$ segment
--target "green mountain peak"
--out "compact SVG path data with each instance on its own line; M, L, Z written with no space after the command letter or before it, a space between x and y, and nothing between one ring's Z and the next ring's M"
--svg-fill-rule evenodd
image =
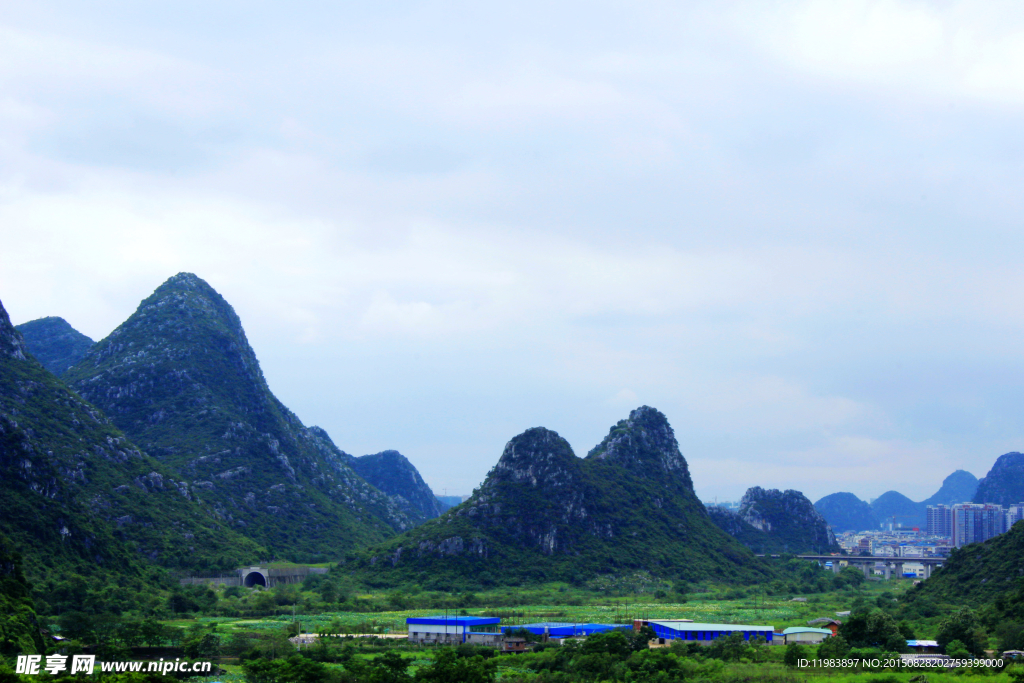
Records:
M528 429L509 441L488 477L466 502L423 525L366 552L356 564L369 581L388 586L412 580L427 585L448 582L477 585L555 580L579 581L601 574L641 570L689 580L747 581L767 578L772 572L737 542L715 526L694 494L686 463L664 414L645 406L632 412L627 420L620 421L586 458L577 458L568 443L554 431L541 427Z
M21 333L28 349L49 371L58 376L62 375L66 370L82 359L95 342L75 329L61 317L45 317L17 325L16 329Z
M686 461L681 453L673 431L665 415L656 409L648 406L642 406L630 412L629 418L616 423L599 445L590 451L587 457L615 462L625 467L646 469L653 468L656 473L671 476L692 493L693 485Z
M191 273L179 273L159 286L127 319L64 376L80 395L102 408L125 434L189 482L225 522L279 554L298 560L335 557L357 546L382 539L416 524L393 500L365 482L351 468L349 456L335 446L325 432L310 430L272 394L237 314L226 300L202 279Z
M12 327L6 312L0 303L0 343L7 353L0 353L0 510L0 536L5 536L24 554L26 571L36 582L77 574L93 578L97 588L110 581L128 585L152 575L152 564L173 568L205 567L224 569L259 558L265 552L257 544L231 531L214 516L214 511L198 499L194 485L139 449L99 409L82 399L32 357L17 353L21 334Z

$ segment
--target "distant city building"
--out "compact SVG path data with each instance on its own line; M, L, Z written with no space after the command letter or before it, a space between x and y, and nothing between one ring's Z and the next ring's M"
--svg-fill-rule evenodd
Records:
M1005 516L1006 521L1005 523L1005 527L1007 531L1017 522L1024 519L1024 503L1019 503L1017 504L1011 505L1006 509Z
M957 504L952 507L953 526L952 533L954 546L959 547L972 543L981 542L1000 534L1005 531L1006 516L1002 506L991 504Z
M929 536L937 536L945 538L952 537L952 508L942 504L934 506L927 506L927 515L926 534Z

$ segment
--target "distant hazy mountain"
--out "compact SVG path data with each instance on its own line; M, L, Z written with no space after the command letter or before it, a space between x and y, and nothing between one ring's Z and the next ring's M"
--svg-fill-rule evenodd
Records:
M752 550L758 553L824 553L839 550L835 537L824 517L801 492L793 490L783 491L753 487L746 492L736 513L717 506L708 507L708 513L715 524Z
M896 491L886 491L869 505L851 493L838 493L825 496L814 505L825 517L835 532L878 529L881 524L887 526L895 521L896 525L906 528L918 527L923 530L927 523L927 506L942 504L948 505L971 501L980 484L973 474L963 470L957 470L946 478L939 490L925 501L916 502ZM1004 458L1021 454L1007 454Z
M568 443L556 433L544 428L531 428L511 440L489 475L469 500L439 517L367 551L355 567L365 580L384 586L414 580L425 586L516 584L557 580L574 582L600 574L648 570L655 575L696 581L747 582L772 578L773 571L711 522L705 509L695 495L687 464L665 415L647 406L632 411L628 419L620 421L586 458L577 458Z
M1024 454L1017 452L1010 452L999 457L988 473L979 483L973 501L977 503L993 503L1005 506L1016 503L1024 502Z
M52 373L59 376L84 357L87 351L94 345L94 341L76 330L61 317L45 317L15 326L22 335L29 352Z
M816 502L814 506L828 522L834 532L872 530L879 528L879 522L871 506L851 493L841 492L828 495Z
M870 503L872 510L881 524L885 525L894 523L894 528L902 527L907 528L917 527L923 529L925 528L927 517L925 504L914 502L899 492L893 491L887 491Z
M462 503L462 496L445 496L437 496L438 501L441 503L443 512Z
M272 394L235 311L210 285L193 274L181 273L164 282L130 317L65 374L64 379L84 398L96 404L136 443L190 483L198 498L210 503L221 520L281 557L300 561L338 557L348 550L386 538L415 524L390 498L359 478L348 463L349 457L334 445L324 431L309 429Z
M964 470L957 470L946 478L938 491L922 503L926 506L943 504L949 506L959 503L969 502L973 500L980 481L972 474Z
M388 450L377 454L353 458L350 462L355 472L376 488L394 498L407 514L421 521L437 517L449 506L445 506L436 498L415 467L400 452L393 450Z

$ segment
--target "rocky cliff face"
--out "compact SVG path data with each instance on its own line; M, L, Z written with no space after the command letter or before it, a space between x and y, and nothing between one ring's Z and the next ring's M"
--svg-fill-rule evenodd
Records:
M52 373L59 376L82 359L94 343L93 340L77 331L63 319L58 317L46 317L18 325L16 329L22 334L29 352Z
M1017 503L1024 502L1024 454L1017 452L1010 452L999 457L989 472L979 483L973 499L975 503L992 503L1006 506Z
M826 496L815 503L815 507L822 515L835 532L874 530L879 528L879 522L870 505L863 501L853 494L848 492L841 492Z
M662 413L655 409L645 406L631 412L628 420L621 421L613 427L603 441L588 453L588 459L606 460L632 470L644 470L655 476L664 475L668 481L693 493L693 485L686 461L681 453L673 431Z
M801 492L793 490L782 491L752 486L743 496L738 514L717 507L712 513L712 518L719 527L756 552L773 553L822 553L838 551L838 546L834 534L823 516Z
M389 450L376 454L353 458L349 463L355 472L374 487L391 497L398 507L418 523L437 517L446 509L436 497L424 481L416 468L399 451Z
M310 430L271 393L236 312L211 286L193 274L181 273L169 279L137 307L137 311L64 375L79 395L103 409L118 427L190 485L199 499L209 502L221 520L275 552L299 560L331 556L413 526L413 521L386 495L373 488L352 470L349 456L338 449L321 430Z
M363 567L369 579L383 584L400 582L414 576L429 583L433 576L453 581L451 575L484 585L558 579L575 581L597 574L644 569L656 574L698 580L715 577L719 581L755 580L771 573L745 549L712 524L702 504L695 497L686 463L664 414L645 405L614 426L604 440L584 459L577 458L568 443L557 433L541 427L529 429L511 440L485 481L468 501L438 518L368 552Z
M0 418L0 530L26 558L30 573L42 571L58 576L67 571L99 578L99 584L120 577L142 575L149 561L169 567L222 566L256 559L262 549L226 528L212 516L212 510L195 501L196 488L142 452L115 428L101 411L81 399L31 357L23 353L20 338L0 304Z
M0 304L0 355L5 357L23 361L27 359L25 343L21 335L12 325L9 316L4 308Z

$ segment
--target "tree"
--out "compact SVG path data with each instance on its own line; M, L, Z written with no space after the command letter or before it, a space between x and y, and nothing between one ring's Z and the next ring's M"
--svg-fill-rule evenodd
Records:
M866 579L861 569L851 566L846 566L835 577L834 584L840 588L847 585L856 587L862 585Z
M216 628L215 624L210 628L204 626L199 623L189 628L183 644L186 657L193 659L200 659L209 660L219 657L221 640L219 635L214 632Z
M818 647L817 656L819 660L838 659L844 659L849 653L850 647L846 640L840 635L836 635L825 639Z
M903 637L907 640L913 640L917 639L916 634L910 624L905 620L901 620L898 625L898 627Z
M907 652L906 641L893 618L888 614L880 610L876 610L871 612L861 611L853 613L847 621L840 626L840 634L853 647L862 648L866 647L879 648L889 652Z
M163 644L166 634L164 625L154 619L147 619L140 624L140 634L142 642L151 647L157 647Z
M416 682L433 683L494 683L496 672L497 660L490 660L478 655L467 657L459 657L457 651L450 649L443 649L437 653L433 666L420 668L415 675Z
M584 655L603 653L611 654L620 659L625 659L633 650L632 644L629 637L619 628L608 632L596 634L587 637L581 648Z
M328 669L321 663L310 660L297 655L293 655L286 660L275 660L257 659L248 661L243 664L246 680L250 683L321 683L330 679Z
M92 641L93 635L93 624L92 617L82 612L73 611L62 614L59 619L60 630L64 637L74 639L84 643Z
M395 651L388 651L374 660L367 668L366 680L370 683L402 683L413 680L407 670L412 661L403 657Z
M134 648L141 644L144 640L142 623L137 621L125 620L118 625L117 632L117 638L129 648Z
M1018 650L1024 648L1024 625L1018 621L1010 620L1001 622L996 628L996 634L1000 651L1011 650Z
M741 633L734 633L727 636L718 638L708 647L707 656L713 658L725 661L739 661L747 653L748 647Z
M981 629L974 611L967 607L963 607L952 614L940 624L936 640L944 651L952 641L960 641L973 656L981 656L984 652L987 638L983 630Z
M970 659L971 653L963 642L959 640L952 640L947 643L945 647L945 651L947 655L955 659Z
M639 631L631 632L628 638L630 641L630 647L632 651L637 652L648 650L650 641L657 638L655 631L648 625L642 627Z
M805 646L795 642L787 645L784 656L784 664L791 667L795 667L799 665L799 661L807 658L807 652Z

